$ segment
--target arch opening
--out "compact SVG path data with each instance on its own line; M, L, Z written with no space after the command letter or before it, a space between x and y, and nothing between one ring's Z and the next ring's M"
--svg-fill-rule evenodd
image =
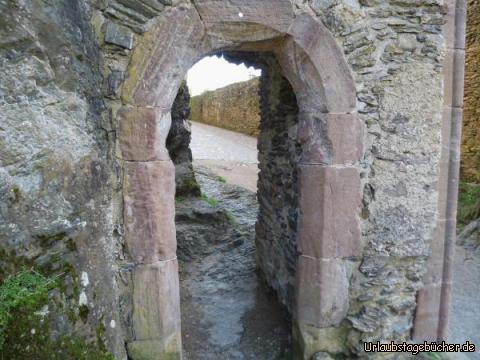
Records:
M233 52L216 53L236 64L254 65L262 71L262 77L192 98L192 112L190 118L185 111L179 119L178 109L185 100L185 84L181 87L172 110L172 126L167 142L167 147L176 167L176 222L180 281L183 357L188 358L283 358L291 353L291 321L289 313L293 307L296 255L296 238L298 207L298 185L296 169L300 148L297 140L298 120L298 108L293 90L283 75L273 53ZM182 125L187 134L191 128L192 140L192 152L188 148L189 136L185 137L182 151L172 133L178 134ZM208 123L255 133L255 137L244 136L201 123ZM185 124L187 118L196 121Z
M116 116L120 118L119 145L125 164L124 208L127 246L136 265L133 277L133 338L127 347L132 358L154 358L160 354L181 358L181 336L179 286L174 217L175 170L164 143L171 125L171 108L181 82L189 68L206 54L222 52L232 59L245 59L248 53L272 53L295 95L298 106L298 125L295 136L301 149L295 162L298 179L298 215L294 244L288 251L293 254L294 276L290 276L290 286L284 292L273 279L279 278L277 262L273 261L272 285L284 303L290 306L293 319L294 351L308 358L320 349L318 331L340 324L347 314L349 297L348 261L361 255L361 239L359 221L361 194L358 163L363 151L363 126L355 116L356 101L354 81L335 39L322 24L307 14L294 14L290 2L281 2L272 8L265 3L240 5L244 17L233 17L226 13L218 17L218 10L211 2L199 2L195 7L185 4L166 13L135 48L122 94L123 105ZM258 251L259 259L276 253L270 249ZM161 42L166 32L169 42ZM265 271L268 282L269 271Z

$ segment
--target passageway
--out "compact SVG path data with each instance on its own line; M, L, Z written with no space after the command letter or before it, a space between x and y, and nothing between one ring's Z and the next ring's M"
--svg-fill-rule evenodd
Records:
M263 359L267 360L287 359L290 354L290 338L291 326L288 312L278 301L275 294L257 274L255 256L255 223L257 219L258 207L256 192L258 171L257 158L257 139L231 131L199 123L191 122L192 135L191 146L194 162L195 175L204 198L180 199L176 204L176 225L179 246L182 320L184 355L187 360L202 359Z
M176 215L175 219L180 276L182 342L184 358L191 360L202 359L255 359L274 360L291 358L291 316L287 308L290 304L288 283L293 277L279 271L280 276L273 288L271 283L278 271L269 264L275 261L287 263L289 254L285 243L291 240L290 229L295 229L295 221L291 220L289 226L285 217L272 212L284 210L284 198L274 194L270 187L292 194L288 201L295 201L294 173L295 139L279 141L296 122L296 100L289 84L275 68L268 77L262 80L264 95L260 100L259 80L253 80L251 91L242 103L242 94L233 93L233 97L195 106L202 115L202 121L209 122L212 116L234 122L253 123L253 128L260 128L258 138L200 123L191 121L188 103L190 88L183 84L172 109L172 129L167 142L170 154L176 166ZM283 95L285 107L267 106L272 99ZM276 81L275 91L266 91L265 86L271 80ZM278 247L280 251L266 250L266 241ZM272 225L278 229L268 231ZM253 118L246 118L247 112ZM263 232L258 233L259 225ZM242 111L235 113L241 107Z
M257 275L255 257L255 224L258 206L255 193L220 181L217 176L204 166L196 166L196 176L204 195L218 203L211 204L204 199L187 199L176 203L177 214L176 221L179 246L182 322L182 337L184 356L187 360L208 359L262 359L267 360L288 359L291 327L288 314L283 306L279 304L274 293Z

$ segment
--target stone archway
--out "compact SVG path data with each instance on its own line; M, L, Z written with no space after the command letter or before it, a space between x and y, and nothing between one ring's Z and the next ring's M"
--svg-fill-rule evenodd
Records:
M356 117L356 92L353 79L342 52L330 32L309 13L295 14L289 0L264 1L244 0L234 5L205 0L196 2L195 6L184 4L163 13L135 47L122 93L123 105L117 114L119 124L118 139L121 156L125 162L124 183L124 216L127 248L136 265L133 276L133 331L135 340L128 345L133 358L181 358L179 287L174 218L174 169L165 146L165 140L171 123L170 110L179 86L187 70L204 55L221 50L252 51L269 51L274 53L285 75L295 91L299 108L299 138L302 145L302 155L298 165L300 190L298 230L298 250L295 305L293 310L295 340L299 351L307 358L314 352L318 329L336 325L345 317L348 309L349 291L346 260L361 256L361 237L359 219L361 196L361 185L357 164L363 153L363 125Z

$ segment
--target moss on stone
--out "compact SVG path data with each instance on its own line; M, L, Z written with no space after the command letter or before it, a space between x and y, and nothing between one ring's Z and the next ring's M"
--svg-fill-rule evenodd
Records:
M210 205L214 207L218 206L219 204L218 200L214 198L209 197L205 194L203 194L202 193L201 198L205 201Z
M80 305L78 311L79 309L79 316L81 320L85 323L86 323L88 319L88 315L90 311L88 307L89 306L84 305Z
M103 339L104 328L97 331L97 343L87 341L83 338L67 332L63 325L51 319L69 318L72 322L76 322L80 317L83 321L89 312L79 306L76 316L74 311L68 311L69 307L57 310L52 304L51 294L58 290L62 293L65 288L62 279L65 275L54 277L45 276L36 271L23 269L15 275L7 278L0 287L0 348L3 358L13 360L22 359L45 360L113 360L114 356L107 352Z
M38 235L35 237L39 240L40 246L44 249L52 248L50 247L55 243L64 239L66 235L66 233L65 232L61 232L53 235Z
M99 349L103 352L107 352L107 350L105 344L105 334L106 330L105 326L103 322L103 318L102 318L96 328L96 333L97 345Z
M200 193L200 188L195 178L193 176L191 177L186 177L182 182L178 189L177 187L176 195L181 196L183 196L191 194L196 195Z
M457 213L457 217L458 225L460 229L469 224L469 222L474 220L480 217L480 184L475 184L461 182L459 188L458 209Z

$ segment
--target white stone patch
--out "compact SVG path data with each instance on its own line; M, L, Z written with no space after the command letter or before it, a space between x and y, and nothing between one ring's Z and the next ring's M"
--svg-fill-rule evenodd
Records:
M86 288L89 284L89 277L87 272L82 272L81 277L81 285Z
M43 317L47 316L49 312L48 305L44 305L41 310L34 312L35 315Z
M32 335L35 335L36 331L35 327L34 329L33 327L30 332Z
M115 329L116 325L115 319L114 321L113 319L111 320L109 326L110 324L110 328Z
M88 304L88 300L85 292L83 291L82 291L79 298L79 306L85 305L86 307Z

